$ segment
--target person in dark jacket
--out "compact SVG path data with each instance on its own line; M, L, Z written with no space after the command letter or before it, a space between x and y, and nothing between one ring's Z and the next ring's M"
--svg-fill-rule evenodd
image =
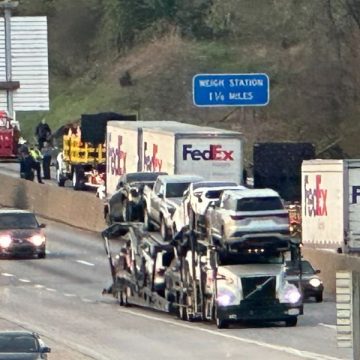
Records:
M51 179L51 175L50 170L51 160L53 148L51 146L49 142L44 142L44 146L41 150L42 157L43 177L43 179Z
M31 155L27 147L23 147L20 151L20 177L27 180L32 181L34 180L34 173L35 161Z
M49 126L46 122L45 118L41 120L41 121L37 126L35 130L35 135L38 141L38 145L40 150L42 149L44 142L49 140L51 135L51 130Z

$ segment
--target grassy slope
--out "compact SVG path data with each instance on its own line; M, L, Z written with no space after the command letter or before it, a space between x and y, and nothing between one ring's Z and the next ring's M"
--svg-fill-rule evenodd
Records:
M165 38L154 41L135 49L125 57L94 67L80 78L74 78L66 81L51 75L51 110L46 116L47 121L54 130L62 124L79 117L83 113L92 113L106 111L129 113L139 112L141 119L151 120L168 119L237 130L245 133L247 159L251 162L251 149L254 141L312 141L322 148L332 141L333 132L325 136L327 129L322 122L321 112L315 113L318 106L314 94L308 94L308 86L303 79L314 76L317 70L308 66L309 48L306 43L301 43L285 49L273 43L244 43L240 44L217 42L190 42L171 34ZM263 72L269 74L271 81L271 103L265 108L196 108L192 102L192 77L198 73L248 73L251 72ZM18 114L25 137L30 138L37 123L45 114ZM121 87L118 79L127 69L131 73L133 86ZM314 112L314 117L304 121L305 112Z

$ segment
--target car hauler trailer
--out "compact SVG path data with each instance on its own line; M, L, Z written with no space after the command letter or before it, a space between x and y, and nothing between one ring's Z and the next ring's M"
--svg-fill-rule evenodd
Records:
M109 121L107 125L107 161L106 190L107 196L111 196L115 190L120 175L129 172L145 171L156 172L161 171L169 174L198 175L208 180L222 180L233 181L241 185L243 178L243 135L238 132L171 121L139 121L130 123Z
M102 232L112 276L112 285L102 292L111 294L118 299L120 306L134 304L176 314L180 318L187 321L202 320L215 321L218 328L225 328L233 322L257 320L258 321L284 321L287 326L296 326L297 317L303 313L302 296L296 286L288 283L285 279L285 255L291 253L294 260L300 258L299 247L290 240L273 242L273 239L239 243L236 250L227 252L219 249L207 239L199 239L195 232L184 229L169 242L165 242L159 236L143 231L143 223L116 223ZM115 242L118 250L113 251Z
M360 202L359 198L360 194L360 159L346 159L342 160L322 159L304 161L302 165L302 243L319 248L329 248L348 253L360 253Z

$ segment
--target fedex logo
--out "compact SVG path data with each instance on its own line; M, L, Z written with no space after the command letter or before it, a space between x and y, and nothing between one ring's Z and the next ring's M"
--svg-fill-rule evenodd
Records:
M161 171L163 162L158 156L158 145L154 144L153 143L152 151L152 155L148 155L147 153L147 149L148 145L147 142L144 142L144 171L157 172Z
M119 135L117 141L117 145L114 147L109 147L108 151L107 172L107 173L111 173L111 175L121 175L125 173L126 173L126 154L127 153L122 150L121 149L123 141L123 137ZM111 140L111 138L109 138L109 143Z
M328 190L321 187L321 175L315 175L315 187L311 187L309 184L309 176L305 174L304 181L305 204L304 208L305 216L315 217L318 216L327 216L327 194Z
M192 149L193 146L191 144L183 145L183 160L188 160L188 157L195 161L202 160L228 161L234 160L233 155L234 151L231 150L229 151L222 149L222 145L210 145L208 150L204 150Z
M351 203L353 204L357 204L358 202L358 198L360 195L360 186L352 186L351 197Z

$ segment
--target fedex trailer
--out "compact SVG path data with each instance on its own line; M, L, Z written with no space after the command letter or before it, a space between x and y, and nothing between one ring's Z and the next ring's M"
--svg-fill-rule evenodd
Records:
M302 164L302 239L303 243L316 247L337 249L347 253L353 253L360 252L360 159L330 160L317 160L305 160Z
M117 122L109 122L107 126L107 194L111 194L115 189L118 177L123 173L137 171L148 171L153 172L162 171L170 174L199 175L208 180L225 180L234 181L241 184L243 176L243 136L239 132L208 127L204 127L172 121L140 121L129 123L119 121Z

